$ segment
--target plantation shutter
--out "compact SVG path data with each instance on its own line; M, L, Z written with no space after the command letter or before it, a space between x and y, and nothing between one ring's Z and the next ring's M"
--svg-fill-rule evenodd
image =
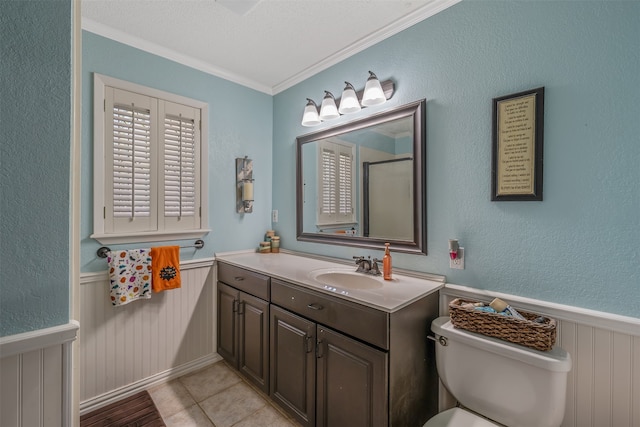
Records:
M141 95L108 87L105 99L105 112L107 116L106 137L107 147L105 151L106 159L106 167L105 191L108 196L104 208L105 224L108 231L150 231L156 229L154 198L153 158L152 143L156 133L152 120L157 104L154 99Z
M200 161L200 113L198 109L166 101L162 101L160 106L161 116L163 120L161 159L162 169L160 175L161 194L160 198L163 211L159 221L169 230L189 229L200 226L200 201L199 197L200 177L199 165Z
M355 222L355 213L353 204L354 192L354 171L353 166L355 149L351 144L347 145L330 142L323 142L320 149L319 180L320 184L319 193L319 203L317 225L343 224Z

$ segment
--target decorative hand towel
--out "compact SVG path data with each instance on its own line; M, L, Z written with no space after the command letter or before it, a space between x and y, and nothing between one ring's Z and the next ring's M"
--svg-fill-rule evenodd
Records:
M181 283L179 267L180 263L179 258L179 246L166 246L164 247L153 247L151 250L151 256L153 261L152 274L153 274L152 287L154 292L159 292L176 288L180 288Z
M112 251L107 252L107 261L109 266L110 286L110 298L113 306L122 305L138 299L147 299L151 298L151 277L152 261L149 248L143 249Z

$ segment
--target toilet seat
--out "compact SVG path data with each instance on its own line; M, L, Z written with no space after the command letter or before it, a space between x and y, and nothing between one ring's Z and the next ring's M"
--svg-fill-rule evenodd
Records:
M423 427L498 427L499 425L464 409L456 407L442 412L431 418L427 422Z

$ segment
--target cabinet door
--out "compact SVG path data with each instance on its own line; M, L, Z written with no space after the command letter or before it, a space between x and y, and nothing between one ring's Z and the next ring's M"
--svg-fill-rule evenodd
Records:
M295 315L272 304L271 309L271 319L270 394L273 400L291 414L304 426L315 426L315 380L316 370L315 347L315 335L316 327L314 323Z
M387 353L381 351L326 328L318 326L317 338L318 342L317 369L317 426L338 426L363 427L388 426L387 387Z
M239 291L218 281L217 286L217 352L232 366L238 368L238 350L239 352L238 337L237 312L239 305Z
M238 316L239 320L239 355L238 368L240 372L262 390L268 394L269 358L269 304L263 300L244 293L240 291L240 300Z

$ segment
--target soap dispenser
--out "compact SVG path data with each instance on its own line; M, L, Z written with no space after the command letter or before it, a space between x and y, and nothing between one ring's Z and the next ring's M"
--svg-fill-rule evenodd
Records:
M392 280L392 258L390 254L389 243L385 243L385 252L383 258L383 276L384 280Z

